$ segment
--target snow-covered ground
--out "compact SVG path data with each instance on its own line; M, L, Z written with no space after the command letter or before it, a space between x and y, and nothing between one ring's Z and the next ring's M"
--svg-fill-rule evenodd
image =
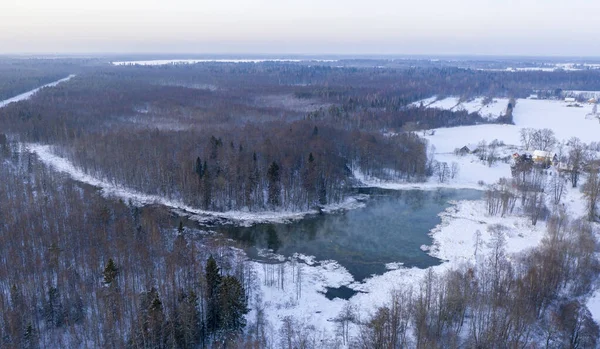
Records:
M313 59L286 59L271 58L267 59L177 59L155 60L124 61L116 61L111 63L114 65L119 65L123 66L132 65L157 65L180 64L210 63L252 63L275 62L305 62L303 61L312 62L337 62L337 60Z
M438 99L435 96L411 103L411 106L418 107L422 104L424 107L437 109L459 111L464 110L470 113L479 113L484 118L491 120L493 120L505 114L508 105L509 99L505 98L494 98L488 101L483 97L479 97L464 101L463 101L458 97L450 97Z
M356 307L364 317L387 301L391 292L398 288L410 286L416 289L428 269L405 268L398 264L382 275L373 276L359 283L355 281L350 273L335 261L315 261L311 256L294 256L280 265L272 266L253 261L247 262L254 269L256 290L262 295L266 317L276 332L282 318L289 315L293 316L302 323L309 324L333 336L337 327L333 320L347 303ZM474 155L456 156L453 150L467 144L476 144L482 140L489 142L495 139L505 142L504 152L519 146L519 133L522 128L551 128L560 140L576 136L585 142L598 141L600 132L600 122L585 117L591 110L591 105L580 108L568 108L563 102L543 100L518 100L514 113L514 125L483 125L436 129L435 133L425 137L436 150L436 161L459 164L460 170L456 177L443 184L437 183L435 177L424 183L403 183L385 182L364 176L359 170L355 172L356 177L369 185L393 189L421 188L428 189L439 187L460 188L481 188L480 181L490 184L502 177L510 177L510 167L504 163L497 163L490 167L480 162ZM440 214L441 223L431 231L432 245L422 247L432 255L446 261L440 265L431 267L437 274L466 262L475 260L477 251L478 256L486 255L490 249L492 227L501 225L505 233L507 253L519 253L538 245L545 232L545 223L539 222L537 226L532 226L528 219L517 215L506 217L487 216L484 201L459 201ZM215 217L242 222L277 221L299 219L308 213L267 212L263 213L235 212L218 213L199 210L174 201L133 191L87 175L65 159L57 156L49 145L29 144L25 147L39 156L41 160L58 171L67 173L76 180L100 187L106 195L111 195L143 204L158 203L204 217ZM582 216L584 207L582 196L578 189L568 188L565 199L566 208L573 216ZM335 299L329 301L324 294L326 288L346 286L359 292L348 300ZM596 321L600 320L600 293L596 293L587 303ZM351 199L341 205L330 209L352 208L362 205L361 200ZM273 283L273 275L283 275L285 281L282 288ZM268 268L282 268L281 273ZM252 320L253 312L247 317Z
M476 144L483 140L487 142L497 139L507 144L499 151L509 154L520 146L520 130L527 127L552 129L560 141L576 136L585 142L598 141L600 132L600 123L584 118L592 107L568 108L563 102L544 100L518 100L514 113L514 125L484 125L437 129L435 133L425 137L436 149L435 159L441 162L458 163L460 167L459 175L440 185L434 176L426 183L399 183L369 178L358 170L354 172L355 176L367 185L391 189L431 189L441 187L483 189L479 181L491 184L503 177L511 177L510 165L499 162L490 167L479 160L473 155L457 156L452 152L466 144ZM260 264L256 264L256 273L261 291L270 302L265 304L268 320L276 325L284 316L292 315L332 334L336 327L334 319L347 302L356 307L364 317L387 301L391 292L396 289L410 287L417 288L428 269L399 267L357 283L346 270L330 260L326 272L322 267L306 265L303 269L302 297L296 301L294 285L290 283L288 289L283 290L263 285L267 276ZM533 226L528 218L517 215L504 217L488 216L484 201L459 201L439 215L443 221L431 231L432 245L424 248L432 255L446 261L438 266L431 267L435 273L440 273L466 262L475 260L476 243L479 257L489 253L492 236L490 230L500 224L503 228L507 244L506 249L509 254L516 254L537 246L545 234L546 226L543 221ZM568 188L564 201L568 212L576 217L582 216L584 208L582 195L578 188ZM338 299L328 300L323 293L326 287L335 287L346 286L359 292L347 301ZM596 321L600 321L600 293L597 293L588 303ZM448 107L456 107L457 98L444 103ZM285 270L291 273L292 261L285 263ZM422 104L432 106L436 99L429 99ZM477 230L481 233L477 239ZM331 275L332 268L336 275Z
M538 71L551 72L559 70L569 71L573 71L590 70L600 69L600 64L592 63L568 63L560 63L552 64L548 63L543 65L531 67L508 67L504 69L479 69L486 71L506 71L510 72L533 71Z
M20 101L25 100L30 98L37 92L43 88L48 87L53 87L61 83L69 80L76 76L74 75L70 75L67 77L48 84L44 85L40 87L24 93L6 100L2 101L0 101L0 108L1 108L11 103Z
M476 144L483 140L488 143L494 139L498 139L509 145L520 145L520 129L525 128L548 128L554 131L558 140L567 140L572 137L577 137L586 142L597 142L600 138L600 123L598 119L585 117L592 112L593 105L586 104L581 107L568 107L568 104L562 101L548 100L518 99L513 114L514 125L506 125L490 124L448 128L442 128L435 130L435 135L425 136L436 148L438 153L449 153L467 144ZM448 106L458 99L448 98L452 101L448 103L443 104Z

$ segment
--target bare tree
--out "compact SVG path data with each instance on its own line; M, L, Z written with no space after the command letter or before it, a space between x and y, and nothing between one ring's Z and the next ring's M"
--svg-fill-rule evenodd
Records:
M454 179L458 176L460 169L460 167L458 163L456 162L452 162L450 172L451 178Z
M600 176L598 168L593 168L588 172L587 179L583 186L582 190L586 198L587 202L587 216L589 221L596 221L598 218L598 203L600 199Z
M572 185L573 188L576 188L579 180L579 177L583 169L583 168L587 153L587 146L578 139L574 137L569 140L569 144L570 148L568 160L567 164L570 172Z

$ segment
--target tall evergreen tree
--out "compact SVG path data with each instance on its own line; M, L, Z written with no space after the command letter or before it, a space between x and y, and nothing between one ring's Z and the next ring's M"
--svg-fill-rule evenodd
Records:
M212 186L211 175L209 172L208 167L206 161L204 162L203 183L203 205L206 210L210 209L212 201Z
M109 285L111 285L115 280L118 274L118 269L112 258L110 258L103 272L104 282L104 284Z
M219 288L221 284L221 277L219 269L215 259L211 256L208 258L205 270L206 286L207 284L206 295L207 312L206 319L206 325L208 333L215 333L219 328L220 319L219 302Z
M200 157L197 157L196 162L195 169L195 173L198 175L199 181L202 179L204 173L204 169Z
M280 205L281 188L280 179L280 167L274 160L269 167L267 172L268 182L269 183L268 190L268 202L271 206L275 207Z
M232 276L224 276L221 285L219 292L220 318L220 328L227 337L241 333L246 325L246 323L244 315L248 313L247 302L244 289L238 279Z

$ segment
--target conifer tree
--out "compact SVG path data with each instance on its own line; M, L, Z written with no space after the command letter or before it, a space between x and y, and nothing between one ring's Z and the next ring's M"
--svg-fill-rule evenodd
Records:
M208 333L215 333L219 328L220 317L219 306L219 288L221 284L221 277L219 269L215 259L211 255L208 259L206 264L205 275L207 287L206 294L206 301L207 307L206 324Z
M281 186L280 181L280 167L274 160L269 167L267 173L268 181L269 185L268 190L268 202L271 206L275 207L280 205Z
M118 269L112 258L110 258L103 272L104 282L105 285L111 285L115 280L118 274Z
M242 332L246 324L244 315L248 313L247 302L244 289L237 278L230 276L225 276L222 280L219 294L220 316L220 328L226 336L236 335Z

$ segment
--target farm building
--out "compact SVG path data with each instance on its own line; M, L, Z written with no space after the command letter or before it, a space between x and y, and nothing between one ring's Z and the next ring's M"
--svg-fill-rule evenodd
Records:
M557 161L558 159L556 153L548 152L547 151L535 150L532 155L532 158L535 163L553 163Z
M478 151L478 145L476 144L467 144L462 147L455 150L455 153L459 155L463 155L475 153Z
M571 103L576 102L576 99L572 97L566 97L564 100L564 102Z

